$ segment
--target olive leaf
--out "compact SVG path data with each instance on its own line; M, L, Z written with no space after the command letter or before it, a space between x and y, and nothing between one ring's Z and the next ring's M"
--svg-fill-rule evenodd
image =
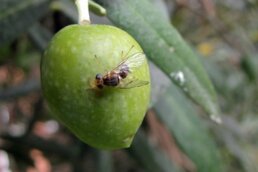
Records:
M178 144L182 149L195 164L198 172L213 172L224 171L223 168L222 158L219 149L215 145L214 141L207 132L207 128L203 125L203 121L201 121L196 113L195 109L191 106L191 102L186 99L186 98L175 86L171 85L166 92L154 107L158 115L161 120L173 134Z
M110 172L114 171L113 162L112 152L110 151L100 150L96 150L96 158L97 172Z
M165 19L162 16L148 0L132 0L128 1L116 0L99 0L107 10L108 17L118 26L130 33L141 45L150 60L156 64L159 68L191 98L200 105L210 114L212 119L220 123L219 113L216 94L212 85L206 73L197 56L183 39L176 29Z
M180 172L181 170L172 162L170 160L166 155L165 153L155 147L154 146L148 139L148 138L145 133L141 130L140 129L137 133L131 146L129 149L129 152L148 172L155 172L159 171L166 172Z
M24 1L18 0L2 0L1 3L0 12L1 10L0 17L0 46L1 46L13 40L22 33L26 31L30 28L32 24L42 17L48 10L48 6L49 0L28 0Z

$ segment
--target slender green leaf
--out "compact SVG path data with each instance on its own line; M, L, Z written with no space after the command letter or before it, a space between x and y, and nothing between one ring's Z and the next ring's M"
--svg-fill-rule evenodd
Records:
M17 5L18 2L22 0L1 0L1 2L0 11L3 12L8 9L12 8Z
M148 172L178 172L182 171L177 168L168 158L163 152L157 149L150 141L144 133L142 130L138 131L130 148L129 147L129 152L131 153L133 157L139 161Z
M89 3L89 7L90 11L97 15L101 16L105 16L106 14L106 9L101 6L93 1L90 0Z
M113 164L112 153L109 151L104 151L100 150L98 151L97 152L97 172L112 172L113 170Z
M243 133L244 129L245 128L242 128L241 124L237 122L234 118L224 116L223 119L224 124L223 127L217 127L212 126L213 128L214 133L217 134L217 137L220 141L227 149L227 150L233 157L237 159L238 162L240 167L237 167L238 170L248 172L254 172L258 171L257 159L251 154L255 152L253 152L256 147L255 145L253 149L252 147L246 136L250 134ZM252 123L254 122L255 124L256 120L252 119ZM248 124L248 128L250 129L251 124Z
M258 57L255 55L251 55L253 56L248 56L242 59L241 64L244 71L251 81L257 81L258 79L258 67L257 69L258 63Z
M195 112L195 110L185 96L178 91L176 87L172 85L167 91L162 98L154 107L158 115L163 122L173 134L177 141L179 145L195 164L196 164L198 172L221 172L223 171L221 158L219 153L219 149L215 146L214 142L207 132L207 128L205 128L203 124L200 120Z
M31 27L31 23L32 24L42 17L42 16L47 13L49 0L5 0L1 3L0 24L0 47L4 44L5 44L13 40L22 33L26 31L27 29Z
M175 28L165 19L162 16L148 0L132 0L128 1L118 0L99 0L107 10L108 17L117 25L124 29L134 36L136 40L140 43L148 57L174 82L185 91L185 93L202 106L211 116L215 120L219 122L217 102L216 94L213 87L196 55L182 38Z
M29 35L34 44L39 51L43 52L46 48L48 44L51 39L52 35L53 36L50 31L49 31L43 27L38 23L36 23L36 24L32 26L29 30Z

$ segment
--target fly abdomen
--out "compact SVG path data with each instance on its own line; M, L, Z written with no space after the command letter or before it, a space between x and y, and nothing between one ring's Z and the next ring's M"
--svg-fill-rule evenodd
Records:
M129 73L129 67L127 65L123 65L120 70L119 74L123 79L126 78Z

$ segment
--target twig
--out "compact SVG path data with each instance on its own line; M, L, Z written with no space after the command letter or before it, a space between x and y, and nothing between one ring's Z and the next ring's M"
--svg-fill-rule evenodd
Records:
M196 170L196 168L194 164L178 147L175 142L175 141L171 135L171 134L163 124L157 119L154 111L153 110L149 110L151 111L148 111L147 120L148 123L150 128L150 133L153 138L162 149L167 153L171 160L184 169L189 172L195 172Z
M52 35L53 36L50 31L41 26L39 23L34 24L31 28L30 28L28 33L29 37L32 41L35 46L40 52L44 52L44 51L47 47L48 44L51 39Z
M3 100L8 100L16 98L22 96L27 95L29 93L33 92L40 91L40 81L35 79L31 79L31 80L26 81L23 83L17 86L11 87L0 91L0 101Z
M19 163L17 162L22 162L23 164L25 163L29 165L29 166L33 166L33 161L29 155L29 149L23 148L25 147L21 148L21 145L14 144L10 143L4 145L0 145L0 149L3 150L4 150L10 154L12 154L15 159L17 163L16 165L19 167Z
M102 16L106 16L106 9L95 2L90 0L89 3L89 7L90 11L97 15Z
M31 134L25 137L17 137L6 134L2 135L0 135L0 138L7 141L11 142L16 148L18 146L24 149L30 148L29 149L35 148L47 153L58 155L64 158L65 159L70 159L70 160L77 156L77 151L75 151L75 148L69 148L63 145L57 143L53 141L46 140L39 137Z
M89 8L88 0L76 0L76 4L78 11L78 22L79 24L84 25L90 24Z
M27 137L25 136L29 135L32 130L34 126L36 121L37 121L40 116L42 110L43 104L43 99L40 97L34 105L34 111L32 116L28 124L28 126L26 130L26 131L22 137Z

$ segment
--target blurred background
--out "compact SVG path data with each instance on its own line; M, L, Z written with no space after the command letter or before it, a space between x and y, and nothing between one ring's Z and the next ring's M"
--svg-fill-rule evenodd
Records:
M219 125L207 118L201 107L193 103L178 87L174 85L160 69L150 61L152 80L152 93L151 104L142 125L129 149L110 151L101 151L88 146L79 140L67 129L52 117L42 96L40 85L40 59L45 48L54 34L67 25L77 23L77 13L73 0L0 0L0 172L20 172L24 171L29 172L65 172L80 171L99 172L156 172L160 171L183 172L218 172L222 171L235 172L258 172L258 88L257 84L258 76L258 57L257 53L258 43L258 0L147 0L162 14L162 19L171 23L199 56L217 92L223 125ZM91 13L92 24L113 24L108 18Z

